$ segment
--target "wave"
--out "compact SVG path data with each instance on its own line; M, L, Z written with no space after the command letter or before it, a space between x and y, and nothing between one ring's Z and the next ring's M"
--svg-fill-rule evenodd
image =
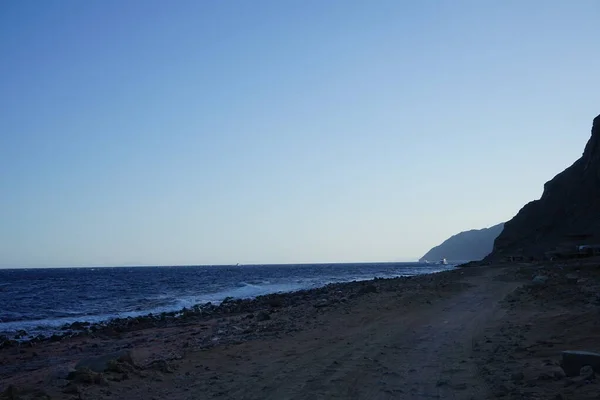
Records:
M47 336L57 332L66 325L76 322L100 323L119 318L137 317L150 314L159 314L165 312L174 312L197 305L209 303L218 304L227 298L249 299L274 293L289 292L320 287L333 283L340 283L354 281L363 281L377 278L391 278L439 272L451 268L451 265L438 268L428 267L424 273L424 268L405 268L391 271L375 276L368 272L349 275L334 275L286 280L251 280L238 282L228 287L214 288L216 290L195 295L184 295L166 292L149 297L142 297L137 300L135 306L128 307L120 312L110 313L87 314L71 310L60 310L64 315L55 317L27 320L0 322L0 334L12 334L24 329L30 337L42 334Z

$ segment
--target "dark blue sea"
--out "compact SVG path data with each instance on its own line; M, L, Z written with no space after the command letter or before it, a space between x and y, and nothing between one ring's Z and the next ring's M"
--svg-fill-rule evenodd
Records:
M434 273L454 267L450 265L437 265L413 263L350 263L344 264L261 265L225 266L113 267L83 268L13 269L0 269L0 334L10 334L22 329L32 334L50 334L64 324L80 321L98 322L120 317L136 316L167 311L177 311L185 307L211 302L217 303L229 296L236 298L250 298L265 294L314 288L333 283Z

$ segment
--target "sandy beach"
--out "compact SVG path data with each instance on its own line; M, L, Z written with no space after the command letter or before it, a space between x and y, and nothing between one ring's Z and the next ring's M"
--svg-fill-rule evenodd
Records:
M8 346L0 350L0 388L3 399L359 399L477 399L496 398L585 399L597 398L598 387L594 380L566 377L559 365L562 350L597 350L600 346L600 324L597 320L600 274L594 261L565 264L503 264L467 267L432 275L331 285L324 288L290 294L267 296L252 302L230 302L209 313L193 314L161 323L142 322L119 328L106 328L78 337Z

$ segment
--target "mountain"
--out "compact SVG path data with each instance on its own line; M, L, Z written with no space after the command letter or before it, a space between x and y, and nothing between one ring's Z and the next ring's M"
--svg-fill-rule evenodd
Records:
M491 227L478 230L471 230L459 233L446 240L441 244L428 251L419 261L429 260L430 261L438 261L444 258L455 261L473 261L480 260L487 256L492 250L494 241L503 229L503 223Z
M540 199L529 203L522 208L514 218L506 223L504 229L495 241L493 252L487 259L498 259L510 256L519 256L541 258L554 250L573 249L580 244L600 244L600 115L593 120L591 136L584 150L582 157L565 170L544 185L544 190Z

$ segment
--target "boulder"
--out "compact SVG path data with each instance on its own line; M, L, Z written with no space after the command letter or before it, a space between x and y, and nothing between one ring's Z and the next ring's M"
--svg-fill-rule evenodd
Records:
M93 371L88 368L81 368L77 370L70 373L67 379L74 383L87 384L93 384L106 385L107 383L102 373L98 373Z
M172 373L174 372L172 367L166 360L160 359L161 360L156 360L151 362L146 368L148 369L152 369L165 373Z
M600 372L600 354L587 351L580 351L571 350L562 352L562 359L561 366L567 376L579 376L583 367L588 366L596 372Z
M96 357L87 358L80 361L75 365L75 370L88 369L94 372L100 373L110 368L113 362L115 361L129 364L135 366L132 353L129 349L116 352Z

